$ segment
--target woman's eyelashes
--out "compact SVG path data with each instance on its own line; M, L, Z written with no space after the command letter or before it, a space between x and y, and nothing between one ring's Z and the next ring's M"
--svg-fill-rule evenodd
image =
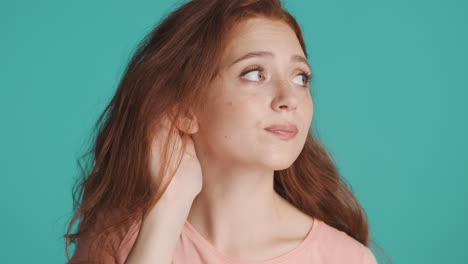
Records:
M265 80L265 76L263 67L257 65L255 66L251 66L246 69L241 73L240 77L249 77L253 81L258 81ZM303 84L297 84L306 87L308 87L312 77L310 73L303 71L301 73L296 76L302 76L303 78L302 77ZM261 77L258 80L257 77Z

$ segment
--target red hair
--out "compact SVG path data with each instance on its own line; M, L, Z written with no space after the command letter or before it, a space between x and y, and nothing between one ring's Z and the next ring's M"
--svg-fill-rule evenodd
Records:
M65 233L67 258L69 258L69 245L86 236L91 242L89 262L96 263L102 262L105 252L122 237L134 222L140 221L159 199L168 184L155 183L149 172L149 158L151 141L163 117L169 113L174 119L194 108L202 107L206 88L217 73L221 56L227 40L226 35L235 24L245 19L259 17L282 21L290 26L295 33L307 58L307 53L301 29L297 21L283 7L279 0L195 0L186 3L167 16L139 45L127 67L115 94L98 119L95 126L96 135L90 150L85 156L89 158L85 168L79 162L83 177L73 187L74 214ZM300 210L344 232L366 246L370 243L369 224L365 211L337 170L331 157L310 130L304 147L297 159L289 168L274 173L274 190ZM70 234L76 220L80 220L77 233ZM178 132L174 125L169 135L176 136ZM164 147L166 157L171 151ZM165 169L167 164L164 160L161 165Z

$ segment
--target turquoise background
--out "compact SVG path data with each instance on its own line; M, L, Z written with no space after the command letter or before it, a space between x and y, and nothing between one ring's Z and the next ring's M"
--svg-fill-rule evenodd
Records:
M465 225L468 221L467 189L468 181L468 103L468 65L468 1L446 1L303 1L285 0L284 5L298 20L303 28L315 78L313 93L315 105L314 128L333 156L340 171L347 180L368 213L372 235L396 263L463 263L468 259L468 230ZM93 124L117 87L118 81L138 41L165 15L174 9L181 1L3 1L0 8L0 110L1 212L0 260L4 263L65 263L65 256L63 235L72 212L71 188L78 171L76 160L83 152Z

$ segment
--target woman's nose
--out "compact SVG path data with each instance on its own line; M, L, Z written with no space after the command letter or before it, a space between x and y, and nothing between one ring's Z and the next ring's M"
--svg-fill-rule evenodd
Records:
M294 110L297 108L298 98L297 99L298 93L294 89L291 83L286 80L276 80L274 86L275 84L274 91L274 96L271 104L273 109L277 111L285 110L288 111Z

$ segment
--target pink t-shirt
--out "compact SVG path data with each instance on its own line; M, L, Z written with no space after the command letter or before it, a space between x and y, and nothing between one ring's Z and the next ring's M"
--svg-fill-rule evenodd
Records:
M186 220L175 250L172 264L215 264L219 263L236 264L258 264L303 263L326 264L377 264L377 261L370 249L345 233L333 227L318 219L314 219L312 227L305 239L294 249L282 255L263 261L245 261L231 258L222 253L210 243ZM117 253L117 260L112 259L109 254L106 264L114 263L124 264L127 257L137 237L139 230L139 225L134 225L126 235L120 245L114 249ZM86 245L78 243L77 249L70 263L77 263L81 259L85 259L85 249Z

